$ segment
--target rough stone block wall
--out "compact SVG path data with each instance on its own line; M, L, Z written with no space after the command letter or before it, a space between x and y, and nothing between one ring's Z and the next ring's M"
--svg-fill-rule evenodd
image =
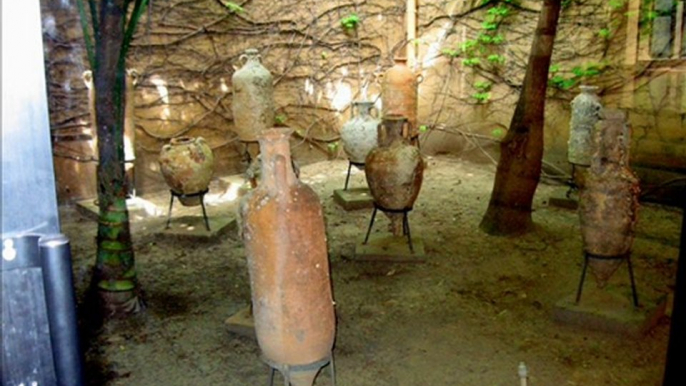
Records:
M245 11L233 13L216 0L155 0L139 26L127 65L140 73L135 92L136 158L136 185L141 193L165 188L157 167L157 153L168 140L179 135L204 136L217 154L216 176L240 173L247 166L241 156L244 150L234 134L231 107L231 77L245 48L259 48L264 63L274 76L277 120L297 130L294 153L301 163L342 155L338 131L349 116L351 100L372 99L380 106L377 76L391 66L393 55L404 54L406 44L414 44L418 53L417 70L425 78L419 87L419 125L423 126L422 142L425 153L450 153L490 162L497 157L497 142L504 136L519 95L541 1L419 0L417 40L407 43L404 24L405 0L337 1L296 0L280 1L238 1ZM551 80L546 107L545 163L559 169L567 170L566 154L571 102L581 83L598 85L604 105L627 109L634 129L632 161L643 169L686 173L686 130L683 119L686 103L681 61L626 65L627 48L631 41L626 15L630 1L615 9L602 0L578 0L563 9L556 39ZM87 68L75 0L42 1L52 126L59 192L62 201L95 196L95 162L87 92L81 75ZM469 63L464 47L490 31L484 26L496 6L509 9L492 35L502 35L502 41L479 48L480 63ZM340 21L355 14L359 21L355 29L345 29Z

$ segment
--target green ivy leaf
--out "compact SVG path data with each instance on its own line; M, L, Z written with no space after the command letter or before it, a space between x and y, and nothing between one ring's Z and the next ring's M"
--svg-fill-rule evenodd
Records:
M505 62L505 58L501 55L497 54L492 54L487 57L487 58L489 62L494 63L502 64Z
M561 88L565 90L568 90L575 86L577 84L577 80L572 78L573 79L567 79L563 81L560 85Z
M221 3L232 12L240 13L245 11L244 10L240 5L239 5L233 2L224 0L221 0Z
M488 44L492 43L493 41L493 37L489 35L485 34L479 34L478 39L481 43Z
M606 39L610 37L610 30L607 28L602 28L598 33L598 34L601 38L605 38Z
M493 31L497 29L498 28L498 24L493 22L485 21L481 24L481 25L483 29L487 30L488 31Z
M475 40L468 40L460 44L462 51L466 52L471 50L472 49L476 46L478 42Z
M474 83L474 87L479 90L483 92L488 91L491 89L492 85L492 83L487 81L478 81Z
M564 82L565 80L565 78L563 76L559 75L555 75L550 79L550 83L554 85L558 86Z
M352 15L347 16L342 19L341 20L341 24L344 28L349 30L354 29L355 29L360 22L360 20L359 16L355 14L350 14Z
M478 92L470 95L480 103L484 103L487 102L490 98L491 97L490 93L486 92Z
M601 71L595 68L590 68L592 69L588 69L584 72L584 76L590 77L599 75L601 72Z
M463 65L468 66L474 66L480 64L481 62L479 58L467 58L469 59L464 59L462 62Z
M448 57L453 58L458 57L460 54L460 52L456 50L447 48L441 51L442 54Z
M275 123L278 124L284 124L287 118L285 115L276 115L274 119Z

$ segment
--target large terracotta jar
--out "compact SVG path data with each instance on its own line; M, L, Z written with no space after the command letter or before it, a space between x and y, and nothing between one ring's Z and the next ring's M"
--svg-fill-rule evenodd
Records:
M381 82L382 116L395 115L400 115L406 117L410 126L408 137L412 143L419 134L417 118L418 98L418 85L421 80L421 75L413 72L407 65L407 59L403 57L396 57L394 60L395 64L383 74Z
M585 184L585 177L591 164L592 155L594 150L593 139L593 132L595 125L598 121L602 107L600 99L597 95L598 86L580 86L581 93L573 99L571 103L572 111L568 144L568 160L572 165L574 169L574 181L578 188L583 189Z
M200 193L207 190L213 174L214 158L212 150L202 137L179 137L172 140L162 148L159 158L160 169L163 176L168 185L174 193L181 195L179 199L184 206L192 206L199 205L201 201L199 196L191 197L186 197L182 195L191 195Z
M418 148L409 144L407 140L408 124L407 118L395 115L384 116L378 127L378 147L370 152L366 159L365 173L368 184L376 205L383 209L398 211L411 209L419 193L423 178L424 163ZM402 233L402 213L386 212L391 220L393 233L397 236Z
M311 386L319 369L331 355L335 333L335 322L324 221L319 197L311 188L298 180L292 168L289 141L292 130L284 128L274 128L264 131L259 137L262 165L261 179L257 187L242 200L240 210L243 219L242 232L246 248L251 285L254 322L258 342L264 357L271 366L280 370L293 386Z
M273 80L272 75L260 62L260 55L256 49L249 49L239 58L243 63L242 67L233 74L232 79L233 96L232 107L234 119L235 130L240 140L244 142L252 142L257 141L257 137L260 132L274 125Z
M630 128L626 121L625 113L619 110L606 110L602 111L602 118L596 126L594 140L596 149L588 175L585 189L581 191L579 212L584 250L590 255L589 266L599 286L603 286L631 251L637 214L639 187L638 179L628 166L628 150L630 134Z
M350 120L344 124L341 130L341 139L343 143L343 148L351 162L357 164L364 164L367 156L371 150L377 147L377 127L380 122L379 120L371 116L371 110L375 103L368 101L359 101L353 103L352 116ZM355 110L357 110L357 115L354 114Z

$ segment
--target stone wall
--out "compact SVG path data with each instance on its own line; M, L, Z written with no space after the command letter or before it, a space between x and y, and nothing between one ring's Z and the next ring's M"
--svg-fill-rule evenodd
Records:
M277 120L295 129L297 138L292 145L298 162L305 163L339 155L338 130L349 115L350 103L355 98L378 98L379 91L374 77L391 65L393 54L403 48L403 1L381 0L360 2L346 1L239 1L245 11L233 13L216 0L156 0L140 23L127 65L139 73L135 94L135 164L136 186L140 194L165 188L157 166L157 156L162 146L172 138L183 135L201 136L208 140L217 157L215 176L241 173L246 167L243 147L234 134L231 107L231 76L239 66L239 57L248 47L260 50L263 63L274 75ZM87 70L85 53L75 0L50 1L44 0L42 4L53 138L60 200L64 201L95 197L95 167L94 140L88 106L88 92L82 79L83 71ZM356 29L345 29L340 20L355 13L361 21Z
M376 76L392 65L392 56L405 53L404 0L339 1L294 0L282 1L239 1L245 11L232 13L217 0L155 0L139 27L127 65L140 73L135 92L136 162L136 186L141 193L165 188L157 168L157 155L163 143L178 135L204 136L218 155L216 175L236 174L244 170L243 148L233 132L231 106L231 76L239 64L238 57L249 46L260 49L264 64L274 75L277 119L296 129L297 137L293 144L296 157L304 163L342 155L337 143L340 126L349 117L350 101L360 99L378 100L379 92ZM632 0L615 10L602 0L578 0L562 11L553 60L557 71L550 76L567 81L550 87L546 108L545 161L551 168L567 170L566 151L571 100L578 92L578 83L598 84L604 105L627 109L634 128L632 161L648 179L657 183L667 177L657 171L686 173L686 132L682 118L686 101L681 61L641 60L642 45L636 44L635 18L624 16L636 2ZM519 93L541 1L514 1L502 6L510 9L492 35L502 35L502 41L484 46L479 63L468 63L464 45L491 31L484 27L497 1L484 4L483 0L419 0L417 40L410 42L418 50L417 70L425 78L419 87L419 122L423 127L422 146L426 153L449 153L488 161L497 158L497 142L506 132ZM94 196L94 157L86 88L81 77L86 66L75 0L42 1L55 158L61 201ZM360 19L356 29L343 28L341 19L354 14Z

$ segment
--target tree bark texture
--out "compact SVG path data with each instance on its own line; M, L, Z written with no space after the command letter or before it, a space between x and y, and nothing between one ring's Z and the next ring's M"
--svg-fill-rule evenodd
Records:
M533 197L540 178L543 152L543 136L545 101L549 70L562 0L544 0L533 41L523 87L508 132L500 146L501 153L497 168L493 190L487 211L480 225L481 229L490 234L505 235L523 233L531 229L533 225L531 214Z
M120 56L123 45L127 0L102 0L100 4L96 42L95 65L96 114L99 160L97 171L99 210L99 218L97 242L98 248L93 280L99 293L104 311L109 315L122 315L138 310L139 304L134 255L129 223L129 216L126 204L126 191L124 161L124 114L125 60L121 60Z

